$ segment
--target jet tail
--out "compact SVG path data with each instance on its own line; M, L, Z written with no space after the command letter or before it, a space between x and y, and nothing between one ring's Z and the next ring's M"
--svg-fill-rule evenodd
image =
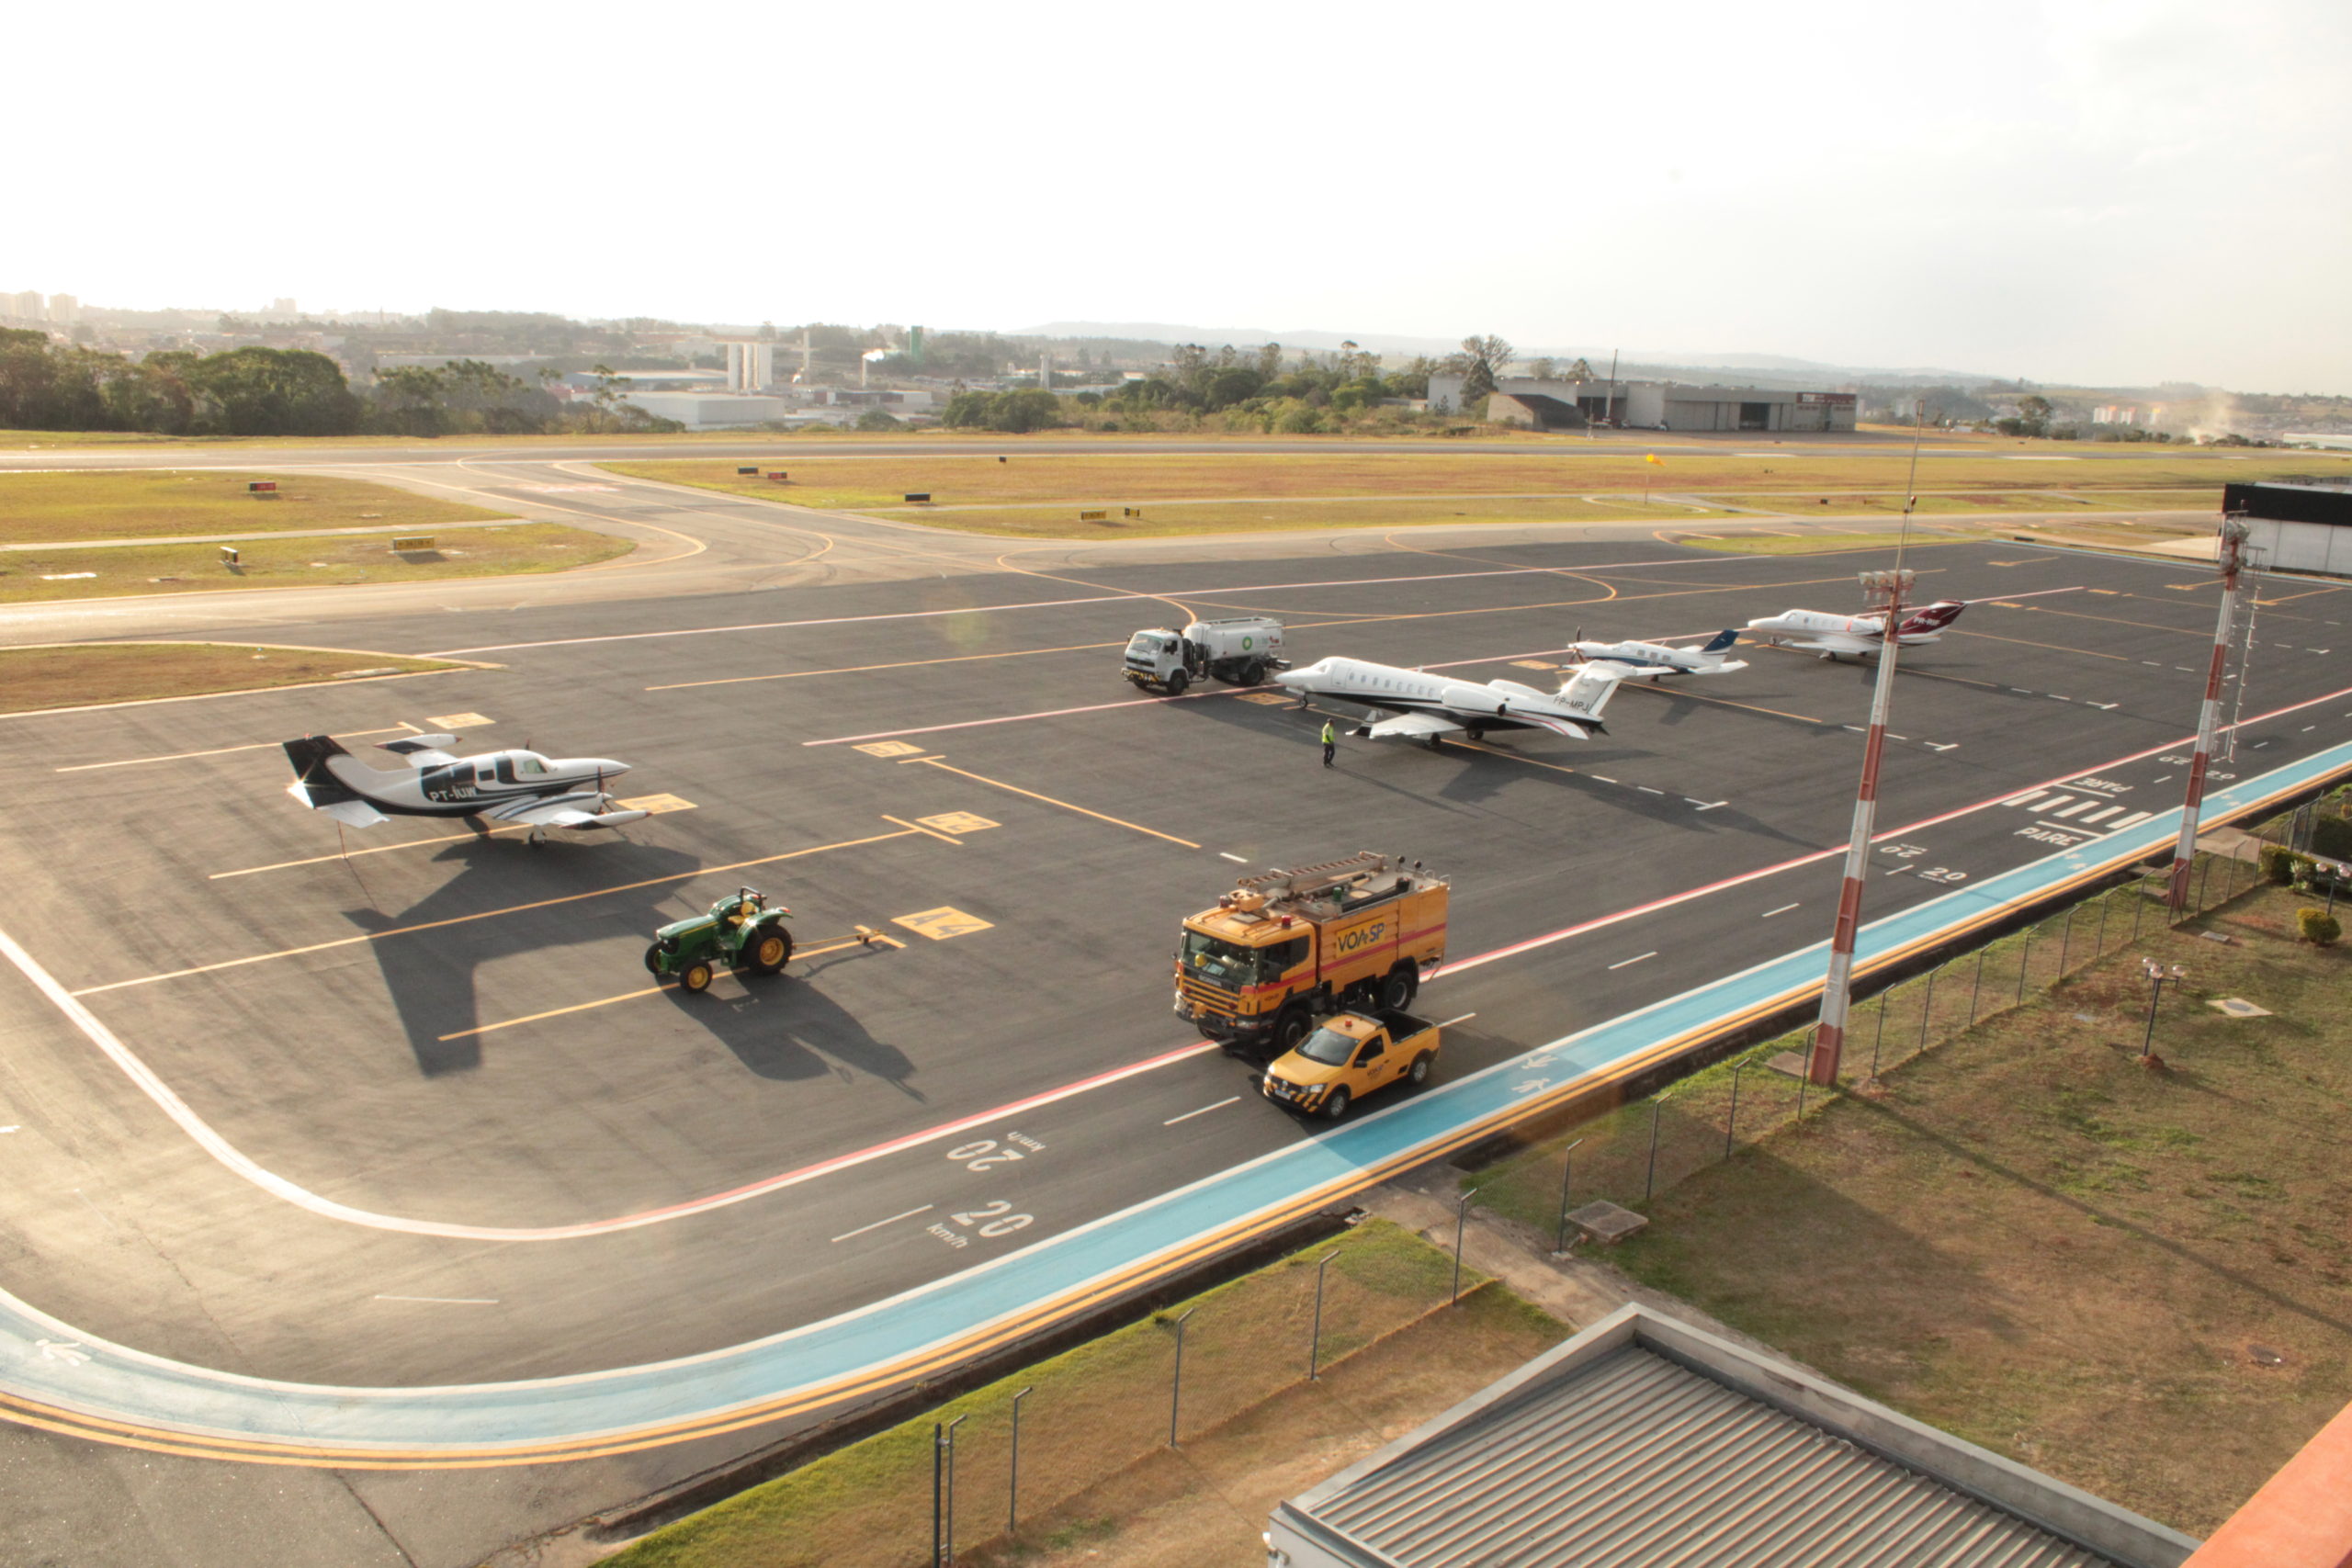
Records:
M288 792L315 809L340 802L356 800L361 797L334 775L328 765L330 758L349 754L333 737L313 735L286 741L281 744L296 774L296 783Z
M1901 637L1914 637L1940 630L1957 618L1968 606L1967 602L1945 600L1936 602L1922 609L1902 623L1897 635Z
M1725 628L1696 651L1700 656L1713 660L1718 660L1736 644L1739 634L1739 628Z

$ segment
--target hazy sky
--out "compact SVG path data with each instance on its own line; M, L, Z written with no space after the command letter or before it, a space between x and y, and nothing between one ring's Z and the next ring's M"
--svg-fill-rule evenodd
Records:
M10 120L20 132L0 214L0 288L66 291L100 305L256 308L283 294L311 307L518 309L739 321L824 320L1010 329L1056 319L1439 335L1497 332L1517 343L1762 353L2115 384L2188 378L2261 390L2352 390L2352 6L2343 0L1950 5L1227 4L141 4L20 9L8 25Z

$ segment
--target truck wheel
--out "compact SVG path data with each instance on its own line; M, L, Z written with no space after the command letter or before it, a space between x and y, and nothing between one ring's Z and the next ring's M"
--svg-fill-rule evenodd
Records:
M698 993L707 989L714 977L714 968L707 959L696 959L685 965L679 973L679 984L686 992Z
M1401 964L1389 971L1379 983L1378 1002L1381 1009L1386 1011L1401 1011L1411 1000L1415 991L1414 972L1409 964Z
M1331 1121L1338 1122L1344 1118L1351 1103L1351 1094L1345 1085L1334 1087L1325 1104L1324 1112Z
M659 942L649 946L646 951L644 958L645 966L649 973L658 976L662 974L662 950Z
M742 963L752 973L764 976L778 973L791 958L793 944L789 934L780 927L772 925L757 931L746 942L742 950Z
M1180 667L1170 674L1165 682L1166 690L1170 695L1181 695L1186 691L1190 682L1189 672Z
M1286 1010L1278 1015L1272 1031L1273 1046L1277 1055L1291 1052L1306 1038L1308 1032L1308 1019L1303 1010L1295 1008Z
M1267 668L1262 660L1252 660L1246 663L1238 673L1238 683L1246 686L1258 686L1266 679Z
M1417 1055L1408 1071L1408 1081L1418 1088L1427 1081L1432 1063L1432 1055L1426 1052Z

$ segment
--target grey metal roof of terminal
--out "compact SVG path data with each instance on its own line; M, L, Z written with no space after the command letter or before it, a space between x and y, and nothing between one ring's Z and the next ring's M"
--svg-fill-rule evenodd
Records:
M1653 1316L1624 1325L1630 1308L1415 1434L1277 1509L1274 1521L1306 1560L1394 1568L2149 1568L2180 1562L2195 1542L1753 1352Z

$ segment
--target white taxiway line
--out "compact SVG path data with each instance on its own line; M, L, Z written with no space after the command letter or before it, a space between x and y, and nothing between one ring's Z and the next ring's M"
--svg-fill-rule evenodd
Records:
M1770 918L1795 908L1801 907L1802 900L1781 906L1772 910L1764 912L1759 918Z
M1239 1102L1240 1096L1237 1095L1214 1104L1178 1115L1163 1122L1163 1126L1171 1126L1193 1118Z
M832 1243L841 1242L932 1210L935 1205L925 1204L831 1238Z
M390 1294L377 1294L373 1299L379 1301L438 1304L488 1305L500 1304L497 1298L447 1298Z
M1636 964L1657 955L1656 950L1608 965L1608 969L1612 971Z

